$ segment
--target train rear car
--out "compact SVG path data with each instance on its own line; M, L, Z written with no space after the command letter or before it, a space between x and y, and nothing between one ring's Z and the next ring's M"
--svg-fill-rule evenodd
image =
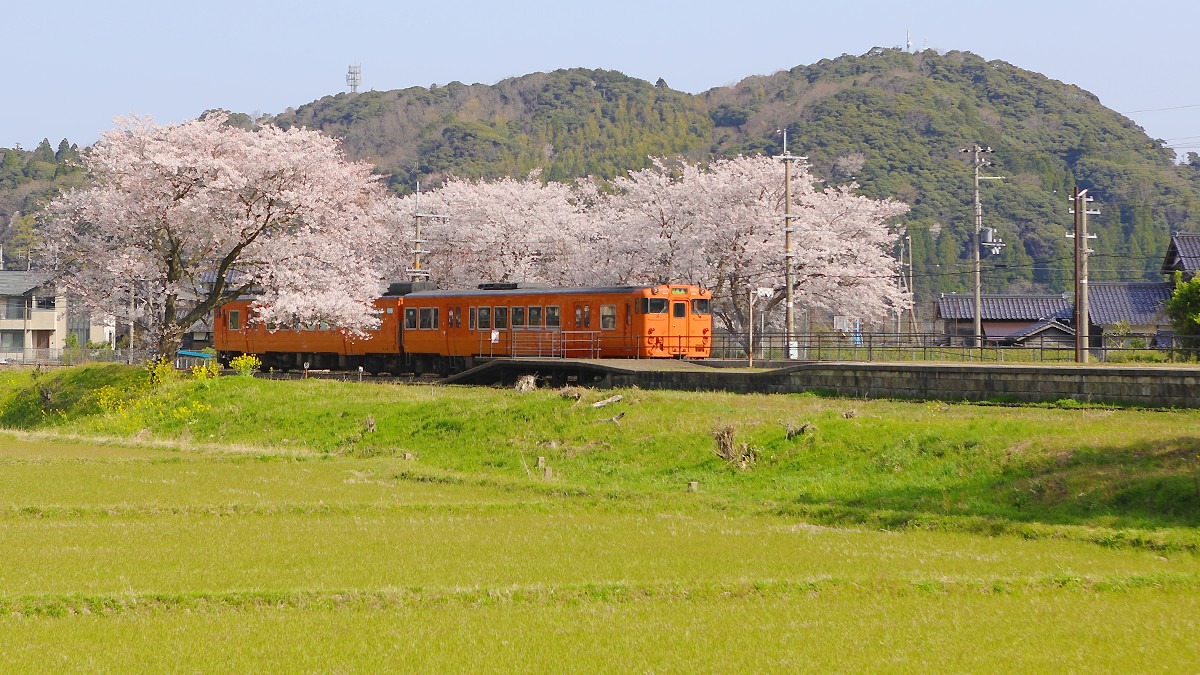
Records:
M214 346L224 362L241 354L254 354L262 360L263 368L284 371L306 369L354 370L361 366L366 372L401 372L403 368L400 323L402 301L400 297L386 296L375 300L375 313L381 325L358 335L324 323L282 326L258 321L251 300L236 300L219 307L214 314Z

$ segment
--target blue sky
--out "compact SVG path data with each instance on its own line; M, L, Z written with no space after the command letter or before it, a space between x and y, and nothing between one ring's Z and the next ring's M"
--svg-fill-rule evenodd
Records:
M34 147L43 137L89 145L121 114L149 115L160 122L182 122L212 107L250 113L274 113L344 90L347 65L361 63L364 89L385 90L453 81L492 83L507 77L568 67L606 68L653 81L662 76L673 88L696 92L846 53L861 54L876 46L903 46L907 30L915 48L970 51L1083 87L1169 144L1200 152L1200 69L1196 65L1200 4L1191 0L1095 1L1091 3L849 0L724 2L660 0L589 2L386 2L379 0L338 3L209 0L202 3L64 0L43 2L15 0L0 10L7 64L0 71L0 146Z

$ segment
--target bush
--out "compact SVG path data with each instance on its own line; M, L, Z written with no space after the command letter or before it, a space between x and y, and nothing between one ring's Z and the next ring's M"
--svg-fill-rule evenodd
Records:
M177 373L172 362L168 357L163 356L147 362L146 367L150 377L150 383L155 385L167 382L175 378Z
M252 377L255 372L261 369L262 363L260 359L253 355L245 354L234 358L230 361L229 365L235 372L238 376Z
M194 378L200 380L206 380L218 377L220 374L220 365L215 360L209 359L203 363L192 366L191 371Z

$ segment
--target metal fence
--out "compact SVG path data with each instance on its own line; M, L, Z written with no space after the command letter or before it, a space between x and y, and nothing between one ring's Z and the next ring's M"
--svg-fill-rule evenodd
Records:
M65 349L28 349L5 351L0 351L0 365L78 365L96 363L111 363L142 364L157 356L156 352L149 350L69 348Z
M783 333L757 333L753 334L753 349L748 349L748 334L716 334L714 338L712 358L760 362L786 360L884 362L912 361L1028 363L1053 362L1071 362L1075 360L1075 344L1051 337L1035 337L1018 344L1004 344L998 341L984 339L982 346L974 338L923 333L848 333L834 332L794 335L790 351ZM1174 339L1157 334L1129 334L1118 337L1106 337L1094 343L1089 353L1091 360L1118 363L1143 362L1178 362L1196 358L1195 350L1182 348Z

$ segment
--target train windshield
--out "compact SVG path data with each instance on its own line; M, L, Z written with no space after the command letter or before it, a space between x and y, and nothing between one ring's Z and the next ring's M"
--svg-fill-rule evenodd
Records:
M692 314L703 315L711 314L711 299L692 299Z
M668 313L669 301L664 298L641 298L642 314L664 314Z

